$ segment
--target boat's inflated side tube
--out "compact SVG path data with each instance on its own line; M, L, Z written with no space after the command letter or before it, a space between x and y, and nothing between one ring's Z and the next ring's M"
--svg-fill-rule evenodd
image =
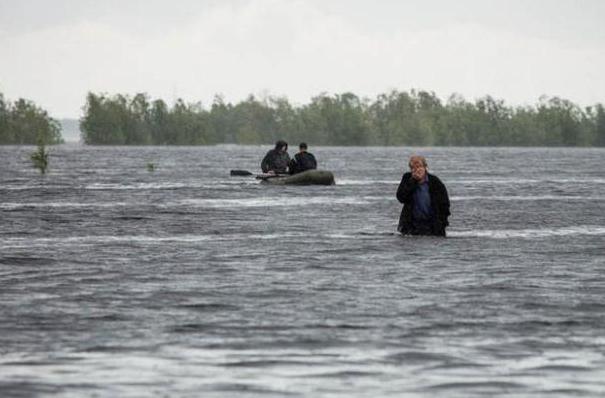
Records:
M281 176L277 177L263 178L261 182L277 185L334 185L335 181L333 173L325 170L315 170L309 170L289 176Z

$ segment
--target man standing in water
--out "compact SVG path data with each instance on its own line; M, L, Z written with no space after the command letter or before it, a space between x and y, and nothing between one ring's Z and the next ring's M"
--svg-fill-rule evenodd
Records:
M299 151L289 163L289 168L290 174L295 174L309 170L317 168L317 162L313 154L307 152L307 144L303 142L299 144Z
M448 193L444 185L438 177L427 172L427 162L423 156L414 155L410 158L409 163L410 172L404 173L396 195L399 202L404 204L399 220L398 231L404 234L445 236L445 229L449 224L447 219L450 214Z
M287 173L288 165L290 161L290 158L287 152L288 146L287 142L280 140L276 142L274 149L268 151L261 163L261 168L264 174L265 173L283 174Z

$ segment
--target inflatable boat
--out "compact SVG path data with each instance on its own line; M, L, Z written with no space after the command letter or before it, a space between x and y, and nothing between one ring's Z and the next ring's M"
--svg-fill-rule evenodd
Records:
M260 174L255 177L263 183L278 185L334 185L335 181L333 173L325 170L315 170L309 170L292 175L286 174Z

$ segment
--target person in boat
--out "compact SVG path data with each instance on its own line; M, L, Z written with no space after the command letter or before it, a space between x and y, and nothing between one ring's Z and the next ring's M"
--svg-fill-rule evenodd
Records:
M403 174L396 195L399 202L403 204L398 226L398 231L403 234L445 236L445 229L449 225L448 220L450 213L450 206L448 194L445 186L437 176L428 173L428 167L426 159L422 156L413 155L410 159L408 164L410 171Z
M307 170L317 169L317 162L313 154L307 152L307 144L303 142L299 144L299 151L289 163L289 170L290 174L295 174L303 172Z
M288 146L287 142L282 140L278 140L275 145L274 149L268 151L261 163L261 168L264 173L283 174L287 174L288 165L290 161L290 157L287 152Z

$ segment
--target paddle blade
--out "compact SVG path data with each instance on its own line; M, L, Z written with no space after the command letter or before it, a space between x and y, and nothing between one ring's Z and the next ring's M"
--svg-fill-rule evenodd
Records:
M230 173L231 176L249 176L254 174L246 170L231 170Z

